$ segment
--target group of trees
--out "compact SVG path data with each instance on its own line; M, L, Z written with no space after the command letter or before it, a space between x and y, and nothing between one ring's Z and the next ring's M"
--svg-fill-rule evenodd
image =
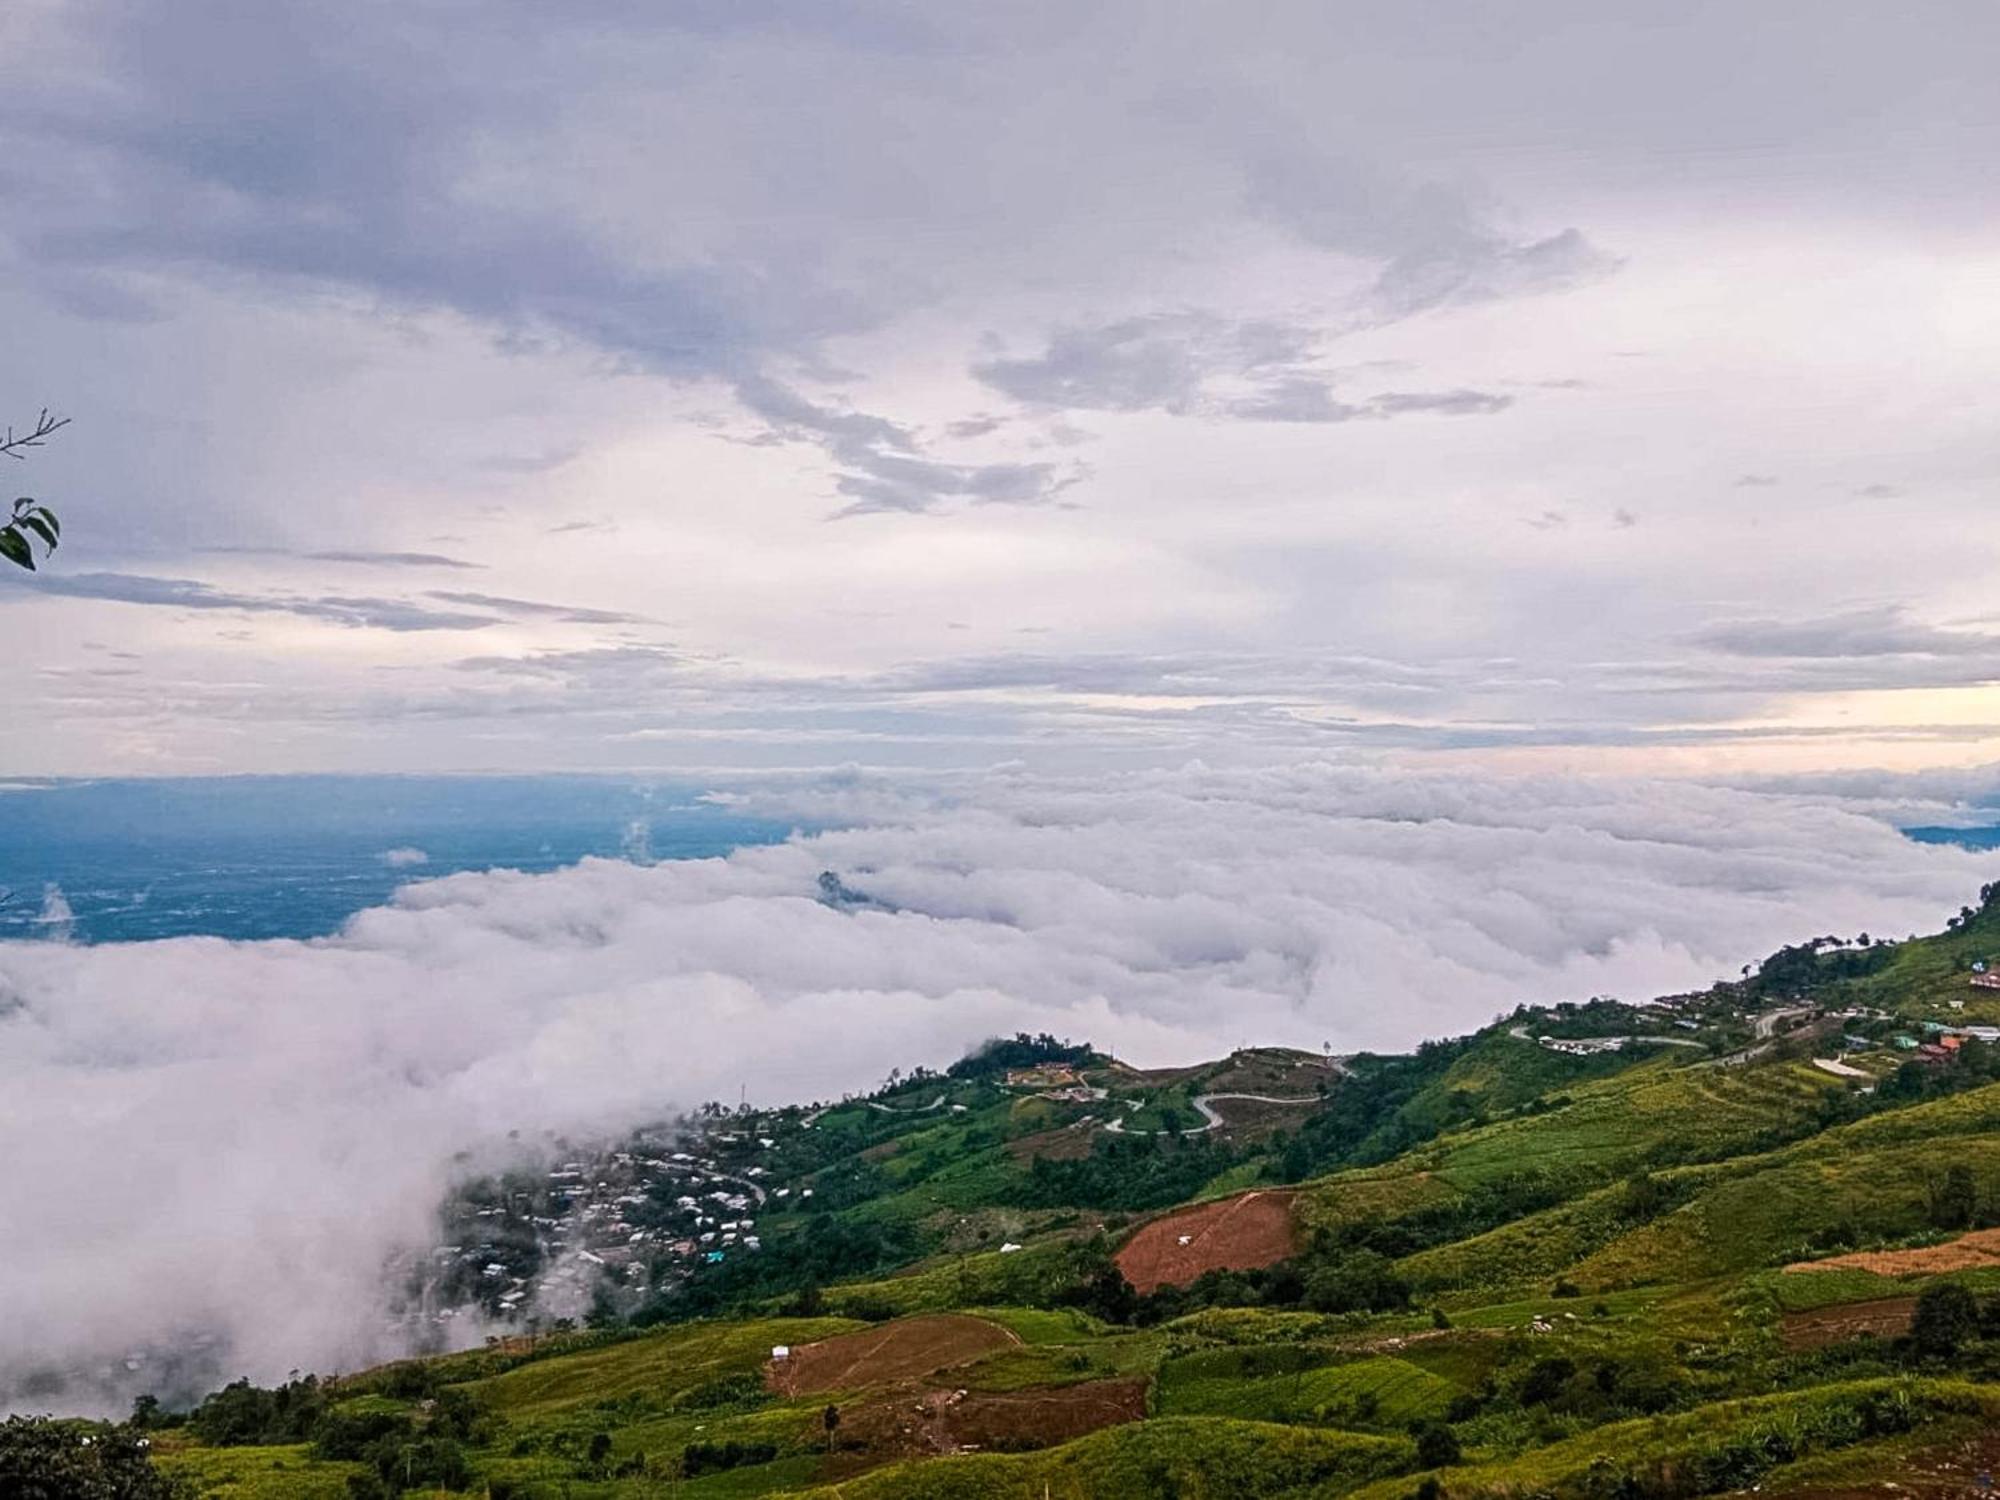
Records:
M1111 1256L1109 1243L1101 1241L1080 1258L1075 1278L1055 1298L1118 1325L1151 1326L1212 1307L1264 1307L1315 1312L1329 1315L1396 1311L1410 1306L1411 1288L1387 1257L1373 1251L1340 1248L1323 1238L1299 1257L1261 1269L1209 1271L1185 1286L1163 1286L1146 1295L1131 1287Z
M997 1038L989 1041L946 1069L948 1077L961 1079L984 1078L1011 1070L1051 1064L1088 1065L1097 1056L1089 1045L1056 1038L1050 1033L1031 1034L1023 1032L1009 1038Z
M1104 1135L1097 1136L1089 1155L1070 1159L1036 1156L1017 1195L1018 1206L1033 1208L1078 1208L1120 1211L1143 1211L1179 1203L1200 1191L1203 1185L1240 1160L1240 1154L1212 1134L1173 1136Z
M168 1478L151 1464L150 1439L132 1425L99 1423L17 1416L0 1423L0 1494L12 1500L192 1500L187 1487Z

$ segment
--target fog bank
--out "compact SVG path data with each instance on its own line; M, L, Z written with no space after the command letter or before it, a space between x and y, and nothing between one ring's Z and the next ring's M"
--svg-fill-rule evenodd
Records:
M1191 769L1077 783L1006 774L929 790L852 778L759 796L853 825L722 859L642 865L600 860L538 877L496 872L413 884L327 941L238 943L206 938L86 948L54 942L0 946L0 1150L12 1183L0 1253L0 1390L31 1409L67 1403L20 1394L23 1377L51 1366L119 1367L129 1350L200 1328L226 1341L228 1370L268 1381L295 1367L328 1370L383 1356L379 1267L397 1245L425 1242L453 1153L521 1131L607 1129L711 1098L787 1102L872 1086L893 1066L942 1065L991 1033L1046 1028L1150 1065L1198 1059L1246 1042L1387 1049L1476 1026L1518 1002L1650 994L1702 984L1803 935L1928 931L2000 872L2000 856L1916 844L1836 799L1636 781L1453 778L1307 765L1248 773ZM876 904L833 907L818 900L823 869Z

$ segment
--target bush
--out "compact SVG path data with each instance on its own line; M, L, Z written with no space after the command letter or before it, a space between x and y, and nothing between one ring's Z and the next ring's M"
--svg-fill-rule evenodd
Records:
M1980 1313L1977 1301L1968 1289L1958 1283L1942 1282L1926 1286L1919 1294L1909 1336L1917 1352L1926 1356L1947 1357L1955 1353L1961 1345L1980 1334Z
M777 1446L769 1442L743 1442L731 1440L723 1443L696 1442L684 1449L681 1460L681 1474L683 1478L694 1478L703 1474L768 1463L777 1456Z
M25 1500L179 1500L186 1488L157 1471L151 1463L148 1441L130 1426L14 1417L0 1425L0 1495Z
M294 1443L306 1440L326 1409L326 1398L315 1377L309 1376L273 1389L256 1388L246 1379L240 1379L207 1396L188 1418L188 1427L203 1443L226 1446Z
M316 1425L313 1438L313 1453L316 1458L338 1461L358 1461L369 1457L373 1449L386 1438L408 1438L413 1432L412 1424L407 1415L398 1412L376 1411L344 1412L336 1410L327 1412Z
M1518 1392L1518 1398L1523 1406L1547 1404L1562 1393L1577 1371L1573 1361L1563 1356L1551 1356L1536 1360L1524 1378Z
M1451 1428L1439 1422L1420 1423L1414 1432L1417 1461L1420 1467L1428 1469L1452 1466L1461 1461L1461 1447Z
M1408 1305L1410 1288L1382 1255L1372 1251L1359 1251L1339 1257L1331 1264L1311 1272L1306 1279L1304 1304L1313 1311L1328 1313L1391 1311Z

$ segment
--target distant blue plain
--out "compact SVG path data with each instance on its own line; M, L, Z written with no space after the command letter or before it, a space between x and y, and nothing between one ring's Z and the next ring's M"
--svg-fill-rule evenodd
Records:
M201 934L237 939L321 937L410 881L471 869L553 870L588 856L653 859L701 858L784 839L793 827L700 803L701 785L608 777L277 776L186 779L135 779L23 784L0 794L0 940L62 937L93 943ZM424 862L391 863L391 850L419 850ZM66 927L48 920L66 904L72 919Z

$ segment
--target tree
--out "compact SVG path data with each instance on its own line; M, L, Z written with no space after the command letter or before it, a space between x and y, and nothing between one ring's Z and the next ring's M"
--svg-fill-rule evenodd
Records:
M1523 1406L1546 1404L1559 1396L1576 1373L1575 1363L1566 1357L1558 1355L1537 1359L1527 1373L1518 1391L1518 1399Z
M1942 1181L1934 1187L1931 1197L1931 1220L1940 1229L1963 1229L1971 1227L1977 1212L1977 1184L1970 1167L1963 1163L1954 1163L1948 1168Z
M1911 1341L1919 1353L1931 1356L1949 1357L1964 1343L1978 1335L1980 1322L1977 1301L1967 1288L1957 1283L1941 1282L1925 1287L1918 1297L1911 1327Z
M30 497L20 497L13 502L11 517L0 524L0 557L30 571L36 568L36 542L40 543L44 557L56 550L60 540L60 524L53 512ZM0 455L21 459L26 457L25 450L42 446L48 437L68 423L68 418L52 419L45 407L30 430L18 434L10 424L0 442Z
M1438 1422L1426 1422L1418 1425L1414 1432L1417 1463L1426 1470L1459 1464L1461 1457L1460 1444L1450 1427Z
M12 1500L181 1500L187 1489L152 1467L149 1440L128 1426L15 1416L0 1425L0 1494Z

